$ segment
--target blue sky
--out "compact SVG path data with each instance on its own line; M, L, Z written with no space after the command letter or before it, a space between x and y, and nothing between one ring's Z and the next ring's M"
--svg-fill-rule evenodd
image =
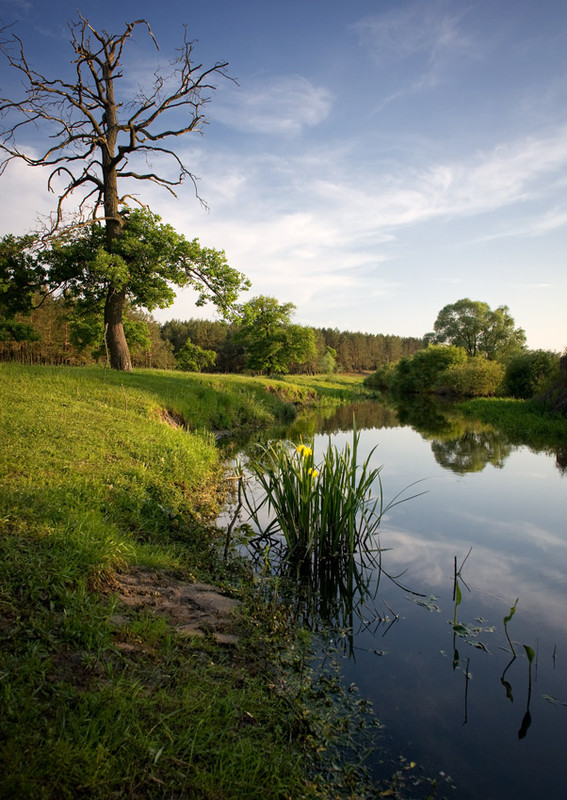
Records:
M525 328L529 347L562 351L567 345L567 5L564 0L259 0L188 2L27 0L0 0L0 19L23 38L29 60L43 72L60 76L71 60L66 22L76 16L77 6L95 27L118 33L126 22L146 17L161 47L158 54L141 30L129 50L125 87L150 80L155 66L166 65L181 41L184 22L204 65L226 60L237 84L221 79L210 106L204 136L190 135L175 145L199 180L199 191L210 209L204 209L187 183L176 200L153 185L135 187L143 200L188 237L225 251L229 262L252 279L250 297L263 293L296 305L296 323L417 337L431 330L440 308L463 297L508 306L518 326ZM0 233L26 231L53 205L42 171L14 164L1 179ZM196 310L191 292L180 292L174 306L154 314L160 320L214 315L214 309ZM4 64L0 73L2 94L14 86Z

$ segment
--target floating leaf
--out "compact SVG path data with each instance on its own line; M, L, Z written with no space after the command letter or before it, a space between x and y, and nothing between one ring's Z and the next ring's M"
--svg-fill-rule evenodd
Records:
M543 694L542 697L548 702L556 706L560 706L567 707L567 703L559 701L558 699L546 694Z
M488 653L489 652L487 648L482 642L478 641L470 641L469 639L468 643L472 646L483 651Z
M524 644L523 646L529 661L530 665L532 664L535 657L535 652L532 647L529 646Z
M417 604L426 608L432 612L440 612L440 607L436 603L437 597L431 594L428 599L418 598L406 598L413 600Z

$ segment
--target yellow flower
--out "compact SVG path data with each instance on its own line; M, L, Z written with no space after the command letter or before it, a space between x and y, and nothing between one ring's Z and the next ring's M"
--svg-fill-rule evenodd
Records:
M308 471L308 475L309 475L314 478L319 474L317 470L312 468L309 468Z
M312 454L312 450L304 445L302 444L301 444L297 446L296 451L298 453L305 458L306 458Z

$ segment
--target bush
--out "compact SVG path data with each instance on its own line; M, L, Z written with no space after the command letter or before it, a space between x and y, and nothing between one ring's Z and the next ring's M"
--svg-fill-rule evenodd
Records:
M528 399L547 391L559 377L559 366L560 358L558 354L552 351L536 350L522 353L511 360L507 366L504 383L505 392L510 396L522 399Z
M462 363L454 365L440 377L439 386L443 385L453 393L465 397L481 397L492 396L498 393L502 385L505 370L501 363L494 361L490 361L481 356L475 356Z
M379 368L373 373L369 375L364 379L363 383L365 387L382 391L387 391L392 388L392 384L395 378L397 363L390 362L385 364Z
M411 358L404 358L397 362L395 376L391 386L394 392L401 394L431 393L436 390L440 378L449 368L466 362L467 357L463 348L450 345L430 345L426 349L419 351Z

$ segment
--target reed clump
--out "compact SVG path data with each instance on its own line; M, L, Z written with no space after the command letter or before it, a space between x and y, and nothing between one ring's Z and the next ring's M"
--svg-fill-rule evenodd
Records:
M375 537L384 512L380 468L370 466L375 447L362 464L358 463L359 434L354 428L352 445L348 442L342 451L330 442L320 462L316 463L312 448L303 444L295 445L289 442L276 442L260 448L259 456L249 464L249 469L259 488L259 492L247 490L246 497L251 516L264 537L278 537L283 540L287 558L318 563L324 560L338 561L345 558L351 559L356 553L371 553L378 550Z

